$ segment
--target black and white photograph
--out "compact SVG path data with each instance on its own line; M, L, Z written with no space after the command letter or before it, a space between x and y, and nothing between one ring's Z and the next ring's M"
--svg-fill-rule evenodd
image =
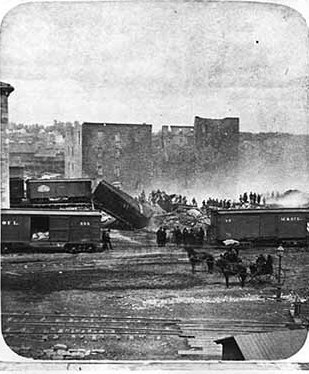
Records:
M21 3L3 12L0 33L1 156L1 348L5 358L30 363L78 365L100 363L135 363L139 369L147 363L167 363L172 370L238 369L244 367L261 370L271 361L273 369L298 370L305 367L309 351L309 125L309 7L303 0L243 1L154 1L38 1Z

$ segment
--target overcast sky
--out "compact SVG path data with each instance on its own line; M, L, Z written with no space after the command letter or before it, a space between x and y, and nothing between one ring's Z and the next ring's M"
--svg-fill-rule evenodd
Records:
M305 19L297 12L284 6L254 3L220 2L184 2L179 1L147 2L31 3L20 5L9 12L2 22L0 51L1 59L1 80L11 84L16 88L10 97L10 120L16 122L51 124L53 120L134 123L152 123L156 131L163 124L177 124L192 125L195 116L219 118L224 117L240 117L241 131L282 131L303 133L308 132L308 30Z

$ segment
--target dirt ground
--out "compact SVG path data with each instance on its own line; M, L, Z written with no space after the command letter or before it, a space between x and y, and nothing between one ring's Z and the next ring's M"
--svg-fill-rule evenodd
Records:
M286 279L282 289L282 302L275 301L276 284L248 284L242 289L237 279L233 277L230 289L226 289L223 276L217 272L210 274L201 271L193 275L184 250L170 243L164 248L157 248L153 234L145 233L112 232L114 250L101 253L68 254L62 253L37 253L7 254L2 257L2 314L17 313L31 314L102 315L121 317L141 317L175 319L186 321L193 319L201 319L215 321L220 325L221 320L258 320L261 324L290 322L289 310L291 302L290 290L297 291L303 298L308 295L309 267L309 252L302 248L285 248L282 264L286 271ZM9 346L21 355L37 358L45 358L44 350L49 349L58 343L64 344L68 347L88 350L105 349L94 359L144 359L176 360L183 359L177 352L188 348L186 339L179 336L112 335L106 335L99 338L74 336L59 336L55 334L52 338L33 335L21 336L6 334L4 336ZM254 260L260 252L274 255L276 268L278 261L274 248L262 248L241 249L240 255L244 261ZM218 256L221 251L212 249L213 255ZM7 322L3 329L8 328Z

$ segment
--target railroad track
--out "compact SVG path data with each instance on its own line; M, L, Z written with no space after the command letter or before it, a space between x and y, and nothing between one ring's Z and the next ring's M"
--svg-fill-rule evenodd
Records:
M266 323L261 321L243 320L219 320L207 319L188 320L141 317L122 317L103 315L78 315L56 314L44 314L12 313L2 313L2 326L4 334L45 334L57 332L64 335L75 334L96 334L100 335L111 334L136 334L159 335L177 335L181 337L192 338L197 334L212 333L226 334L241 333L264 332L287 328L288 323Z
M108 268L112 266L116 268L120 263L121 266L132 265L170 265L185 264L189 263L186 253L163 253L143 254L127 256L124 254L110 252L106 254L106 258L98 257L100 258L87 259L77 258L75 261L68 257L59 259L36 260L26 259L7 259L1 262L2 275L14 275L18 276L18 273L40 272L67 271L71 269L79 270L94 269Z
M9 335L89 335L96 336L121 334L128 335L154 335L159 336L170 335L178 336L181 334L178 324L181 321L170 319L147 318L127 317L67 315L61 314L54 315L43 314L2 313L2 328L4 336Z
M159 339L166 337L183 338L187 349L178 351L179 356L200 356L204 359L220 359L222 347L213 342L220 338L233 335L284 330L288 329L288 323L280 323L249 320L213 319L192 319L186 320L169 318L136 317L128 316L94 315L52 314L36 314L7 312L2 314L2 330L4 338L12 338L19 339L21 343L25 340L34 342L59 340L66 341L73 339L77 341L101 341L115 338L121 340L144 339L148 338Z

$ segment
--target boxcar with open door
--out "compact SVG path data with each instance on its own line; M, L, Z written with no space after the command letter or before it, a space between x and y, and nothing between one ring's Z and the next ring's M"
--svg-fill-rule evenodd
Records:
M2 250L9 250L30 248L39 250L62 249L68 251L93 251L101 249L100 236L100 228L101 214L96 211L80 211L29 209L3 209L1 216L1 244Z

